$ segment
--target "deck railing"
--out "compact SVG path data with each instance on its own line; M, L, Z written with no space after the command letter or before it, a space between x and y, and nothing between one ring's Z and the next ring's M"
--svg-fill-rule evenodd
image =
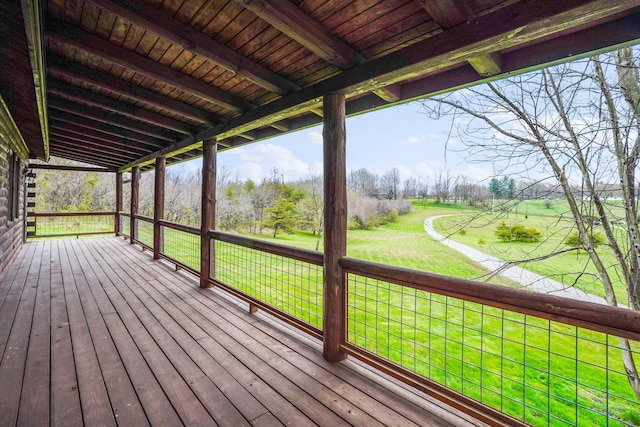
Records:
M113 234L115 230L115 222L116 212L41 212L29 213L28 228L28 237L33 238L39 238L81 236L107 234Z
M627 352L640 361L640 314L630 310L400 268L344 257L339 260L347 278L346 299L346 340L341 346L342 351L378 369L492 424L522 422L534 425L636 425L640 422L637 403L622 363L622 353ZM318 338L322 338L323 274L323 254L211 230L208 234L215 247L212 263L215 276L211 284L248 302L252 311L260 309ZM161 220L165 244L160 256L191 272L198 275L200 229Z
M208 234L215 242L215 284L250 303L253 310L259 308L301 329L318 338L322 338L322 317L323 257L321 253L215 231Z

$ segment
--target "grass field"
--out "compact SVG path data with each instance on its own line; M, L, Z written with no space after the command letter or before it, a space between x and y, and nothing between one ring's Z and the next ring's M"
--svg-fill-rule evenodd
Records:
M563 243L569 235L576 230L572 218L549 215L541 216L530 214L526 215L512 213L508 216L495 214L486 214L480 215L476 212L466 212L458 215L437 219L434 223L435 228L442 234L450 237L454 240L482 251L506 261L536 260L518 265L563 283L567 286L575 286L589 293L604 297L604 291L595 269L584 251L574 251L561 253L545 259L536 259L556 252L565 251L570 248ZM543 234L539 242L502 242L493 234L501 220L511 226L517 224L535 228ZM618 300L622 305L626 303L626 289L624 283L620 281L613 252L603 245L598 250L605 264L610 266L611 275ZM601 228L596 226L594 231L604 234Z

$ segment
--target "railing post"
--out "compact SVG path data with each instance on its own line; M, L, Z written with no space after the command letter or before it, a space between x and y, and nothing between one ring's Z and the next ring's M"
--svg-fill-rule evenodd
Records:
M166 157L157 157L155 164L155 180L154 203L154 259L159 259L161 254L164 250L164 241L163 230L160 224L160 220L164 219L165 191L165 181Z
M209 238L208 231L215 229L216 171L216 157L217 147L215 139L203 141L202 193L201 220L201 253L200 288L209 288L209 279L215 277L215 243Z
M334 362L346 359L346 354L340 351L340 345L346 341L346 280L344 272L338 263L341 257L346 256L347 208L346 174L345 96L341 94L328 94L323 97L323 115L324 119L323 132L324 182L324 219L325 225L324 248L323 334L323 355L326 360Z
M115 175L116 181L116 190L115 211L116 209L115 218L115 222L114 231L116 235L120 234L122 230L121 231L120 219L121 221L120 213L123 209L123 176L122 172L118 171Z
M134 166L131 171L131 200L130 209L131 213L130 220L130 243L134 244L138 237L135 217L138 213L139 199L139 189L140 171L138 166Z

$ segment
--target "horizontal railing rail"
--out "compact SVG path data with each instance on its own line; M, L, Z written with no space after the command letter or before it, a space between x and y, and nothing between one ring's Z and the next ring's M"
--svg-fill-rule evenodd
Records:
M200 229L196 227L181 224L169 221L163 220L159 220L159 224L164 227L177 230L196 235L200 236Z
M596 331L640 341L640 312L612 306L514 288L478 282L452 277L344 257L339 262L345 272L350 272L374 279L386 281L412 288L490 306L509 310Z
M28 214L31 217L66 217L89 216L115 216L116 212L114 211L97 211L95 212L36 212Z
M27 224L27 237L32 238L41 238L100 235L107 234L114 234L115 228L116 212L112 211L99 211L95 212L29 212Z
M134 217L135 219L143 221L149 223L153 223L154 221L155 220L151 217L135 214Z
M260 240L218 231L209 231L209 236L215 240L230 243L248 248L257 250L294 259L316 265L322 266L324 258L322 253L314 251Z

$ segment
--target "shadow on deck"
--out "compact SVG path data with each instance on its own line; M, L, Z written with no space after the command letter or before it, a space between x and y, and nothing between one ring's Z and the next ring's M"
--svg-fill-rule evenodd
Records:
M331 365L322 358L321 344L259 313L248 314L248 306L212 289L200 290L192 276L173 271L171 264L155 260L117 237L91 239L38 241L26 245L0 285L0 420L2 425L215 425L364 425L418 425L422 426L481 425L475 420L375 372L353 360Z

